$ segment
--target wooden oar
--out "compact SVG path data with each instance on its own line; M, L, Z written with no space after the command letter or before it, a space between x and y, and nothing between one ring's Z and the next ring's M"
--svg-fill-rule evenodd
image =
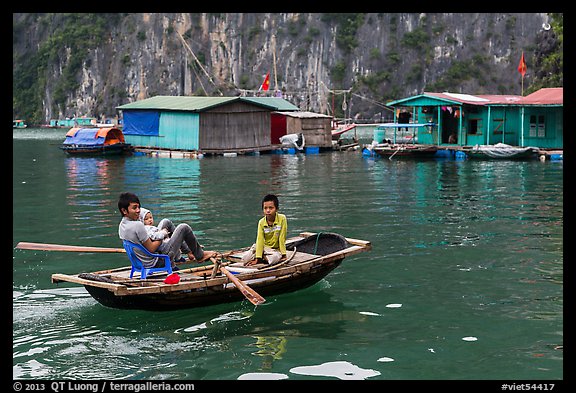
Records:
M15 248L27 250L50 251L79 252L91 252L114 253L124 253L126 252L124 248L96 247L92 246L79 246L69 245L51 244L45 243L23 242L19 242ZM237 251L236 250L221 254L224 258Z
M259 305L265 302L265 299L255 291L229 271L223 266L220 266L220 271L224 273L229 279L241 292L251 303L255 305ZM214 258L209 258L216 266L219 262Z
M82 246L75 246L69 245L49 244L39 243L23 242L19 242L15 248L29 250L52 251L82 252L92 252L115 253L125 253L125 249L121 248L96 247Z

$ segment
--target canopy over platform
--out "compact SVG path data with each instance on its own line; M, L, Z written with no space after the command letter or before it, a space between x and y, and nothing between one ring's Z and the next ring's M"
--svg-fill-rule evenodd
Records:
M101 146L110 145L118 143L125 143L125 139L121 130L114 127L108 128L73 128L68 131L63 145Z

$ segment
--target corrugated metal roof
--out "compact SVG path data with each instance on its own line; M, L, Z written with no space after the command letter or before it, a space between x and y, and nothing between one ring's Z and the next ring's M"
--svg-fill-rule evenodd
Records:
M300 111L290 112L282 111L278 111L279 114L288 116L296 118L331 118L333 117L328 115L307 111Z
M235 101L241 101L246 102L273 110L292 111L300 109L284 99L275 97L215 97L193 96L156 96L150 98L119 106L116 108L122 110L128 109L153 110L174 110L200 112Z
M238 99L238 97L211 97L189 96L156 96L150 98L123 105L117 107L117 109L126 110L124 109L171 110L196 111L202 111L210 108L228 103Z
M478 105L482 106L487 105L563 105L563 88L543 88L525 97L517 95L476 95L445 92L441 93L431 92L424 92L423 94L394 101L387 104L389 106L413 106L417 101L420 106L430 104L425 98L437 100L439 104L461 104Z
M253 102L262 105L266 106L276 111L299 111L299 108L288 101L282 98L276 97L242 97L243 100Z
M421 95L414 96L392 101L387 103L386 106L390 107L401 106L422 106L437 105L441 99L425 94L419 94ZM444 100L446 104L458 104L454 101L448 100Z
M521 104L530 105L563 105L563 88L543 88L525 97L521 100Z
M469 94L442 92L442 93L426 92L417 96L409 97L387 103L390 106L420 106L430 105L432 103L425 100L437 100L438 104L455 105L461 104L476 105L564 105L564 88L560 87L543 88L525 97L508 94L481 94L477 95Z
M522 97L515 95L477 95L454 93L445 92L441 93L435 93L429 92L424 94L439 98L451 100L460 103L468 104L473 105L482 105L505 104L518 104Z

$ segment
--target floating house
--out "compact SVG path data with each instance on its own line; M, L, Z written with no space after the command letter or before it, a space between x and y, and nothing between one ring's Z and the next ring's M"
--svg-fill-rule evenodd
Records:
M331 126L332 116L312 112L304 111L290 112L276 111L271 114L272 142L274 144L280 143L279 138L288 134L293 134L302 133L307 146L312 146L320 148L332 148L332 143Z
M134 146L156 149L199 151L206 153L247 152L271 149L271 113L275 111L297 111L298 107L281 98L271 97L208 97L186 96L156 96L151 98L116 107L123 112L123 131L127 142Z
M26 128L27 126L27 125L24 120L18 119L14 120L13 121L13 128L18 128L18 129L22 128Z
M90 117L77 117L79 118L65 119L61 119L57 120L55 119L50 120L49 126L55 128L69 128L87 126L87 127L91 126L95 126L97 122L96 118Z
M423 94L391 102L386 105L395 109L395 124L399 110L407 109L411 115L411 125L419 143L426 144L463 146L468 145L492 145L498 143L503 143L514 146L532 146L544 149L563 149L563 88L543 88L527 96L507 95L476 95L444 92L440 93L427 92Z

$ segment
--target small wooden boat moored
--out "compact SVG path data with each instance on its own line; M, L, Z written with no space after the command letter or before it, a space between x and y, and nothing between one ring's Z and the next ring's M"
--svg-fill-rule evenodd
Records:
M396 157L401 157L424 158L434 157L438 149L437 145L413 144L391 144L385 143L376 145L373 147L373 151L378 154L389 158Z
M67 282L84 285L92 297L105 306L119 309L170 310L204 306L244 300L244 296L231 280L213 265L207 265L178 270L180 281L175 284L164 283L166 273L156 273L143 281L136 275L130 280L131 267L126 267L72 275L62 274L52 274L52 283ZM371 242L348 238L332 233L313 233L307 232L287 240L287 259L271 266L261 264L243 268L240 255L249 247L226 253L228 261L223 261L221 265L259 294L263 296L275 295L299 290L315 284L340 265L346 257L371 250Z
M60 148L67 153L73 155L84 155L103 154L107 155L114 154L121 154L131 149L131 145L125 142L124 135L120 129L112 127L106 128L72 128L67 132L65 140Z
M331 132L332 140L339 140L342 135L343 134L353 129L357 126L354 122L350 124L341 124L334 128L332 128Z

